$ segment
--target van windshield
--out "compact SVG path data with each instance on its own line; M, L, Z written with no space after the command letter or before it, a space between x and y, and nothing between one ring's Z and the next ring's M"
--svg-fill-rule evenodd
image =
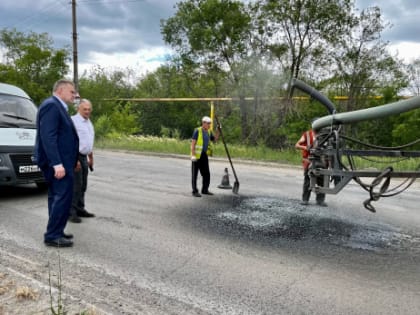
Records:
M5 128L23 128L36 129L36 121L37 109L31 100L17 96L4 94L0 94L0 127Z

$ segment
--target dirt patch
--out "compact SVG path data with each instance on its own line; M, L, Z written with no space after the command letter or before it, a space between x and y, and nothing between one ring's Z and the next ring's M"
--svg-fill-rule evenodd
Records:
M53 314L51 307L54 309L56 314L79 315L101 315L103 314L91 306L85 306L77 305L73 302L71 297L64 294L61 295L61 302L60 299L60 293L57 288L52 287L50 292L50 287L43 284L10 268L0 265L0 315L20 315L24 314L33 315L42 315Z

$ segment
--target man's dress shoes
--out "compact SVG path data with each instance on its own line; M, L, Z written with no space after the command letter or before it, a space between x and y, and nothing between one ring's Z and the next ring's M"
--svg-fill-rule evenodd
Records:
M50 240L44 240L44 242L46 246L59 247L69 247L73 246L73 242L63 236L59 238Z

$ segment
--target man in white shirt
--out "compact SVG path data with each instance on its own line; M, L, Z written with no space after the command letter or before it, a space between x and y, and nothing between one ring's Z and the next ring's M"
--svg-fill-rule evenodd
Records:
M85 209L85 193L87 189L87 181L89 169L93 172L93 155L94 133L94 128L90 120L90 116L92 111L92 105L90 101L86 99L81 99L78 108L78 112L71 117L79 137L79 155L77 165L74 174L74 181L72 205L70 212L69 222L78 223L82 222L81 217L93 217L96 216Z

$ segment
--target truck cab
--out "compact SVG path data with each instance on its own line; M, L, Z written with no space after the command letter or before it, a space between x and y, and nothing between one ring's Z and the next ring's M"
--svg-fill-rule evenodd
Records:
M36 135L36 124L37 108L29 96L21 89L15 86L8 84L0 83L0 186L11 186L34 183L40 188L45 188L46 184L43 176L40 170L34 161L33 157Z

